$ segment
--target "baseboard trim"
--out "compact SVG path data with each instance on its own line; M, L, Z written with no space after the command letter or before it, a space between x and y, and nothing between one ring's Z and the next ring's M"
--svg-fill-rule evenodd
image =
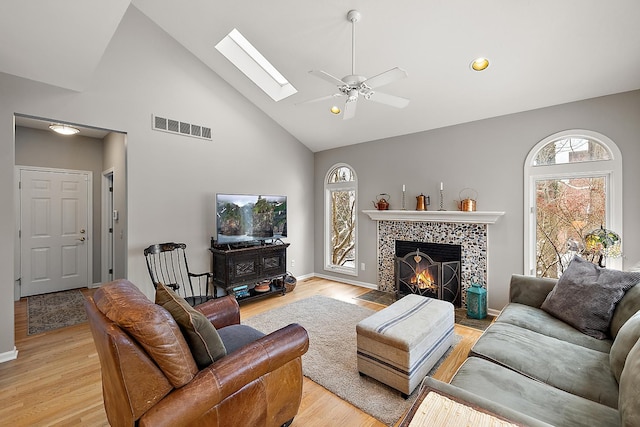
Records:
M366 288L371 289L377 290L378 288L376 284L367 283L338 277L321 274L314 273L310 276L314 276L316 277L334 281L348 284Z
M0 353L0 363L2 363L13 360L17 359L18 353L18 349L14 346L13 350L8 352Z

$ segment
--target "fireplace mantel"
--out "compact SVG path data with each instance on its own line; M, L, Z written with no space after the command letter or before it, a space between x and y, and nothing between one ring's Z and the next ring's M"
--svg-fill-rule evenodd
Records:
M368 215L373 221L393 221L416 222L453 223L493 224L506 212L499 212L475 211L471 212L461 211L424 211L402 210L363 210L362 212Z

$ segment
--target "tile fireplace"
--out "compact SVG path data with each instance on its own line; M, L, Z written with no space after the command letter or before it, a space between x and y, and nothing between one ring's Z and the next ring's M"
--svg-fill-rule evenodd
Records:
M473 282L487 287L487 269L488 225L495 223L505 212L415 211L387 211L365 210L364 213L377 222L378 287L381 291L397 293L402 291L396 283L396 272L399 255L396 255L396 241L423 244L436 244L460 246L459 282L460 306L466 307L466 292ZM410 251L399 257L405 257ZM428 253L420 250L423 255ZM431 259L436 262L444 262Z

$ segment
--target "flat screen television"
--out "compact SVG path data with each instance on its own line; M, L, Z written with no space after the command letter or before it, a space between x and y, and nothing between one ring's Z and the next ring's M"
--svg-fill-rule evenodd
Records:
M287 236L287 196L263 195L218 194L216 196L216 225L217 229L215 241L216 244L238 244L280 239Z

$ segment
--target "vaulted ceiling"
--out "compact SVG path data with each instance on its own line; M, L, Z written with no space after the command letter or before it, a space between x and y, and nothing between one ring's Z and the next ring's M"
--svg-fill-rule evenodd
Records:
M343 1L277 0L269 2L250 0L221 1L129 0L72 0L36 3L19 0L3 1L0 25L0 71L81 92L85 88L128 7L136 7L233 87L313 151L380 139L615 93L640 89L640 2L634 0L603 1L599 0L490 0L481 2L468 0ZM309 70L323 70L339 78L351 74L351 24L345 16L353 8L363 15L356 28L356 73L370 77L397 66L407 71L408 77L380 88L382 92L411 99L407 108L399 109L360 99L356 116L348 121L328 111L333 104L344 102L344 98L302 105L297 103L337 92L336 87L309 74ZM236 28L298 89L297 93L276 103L213 48L231 29ZM469 63L479 56L490 58L490 67L484 72L471 71Z

